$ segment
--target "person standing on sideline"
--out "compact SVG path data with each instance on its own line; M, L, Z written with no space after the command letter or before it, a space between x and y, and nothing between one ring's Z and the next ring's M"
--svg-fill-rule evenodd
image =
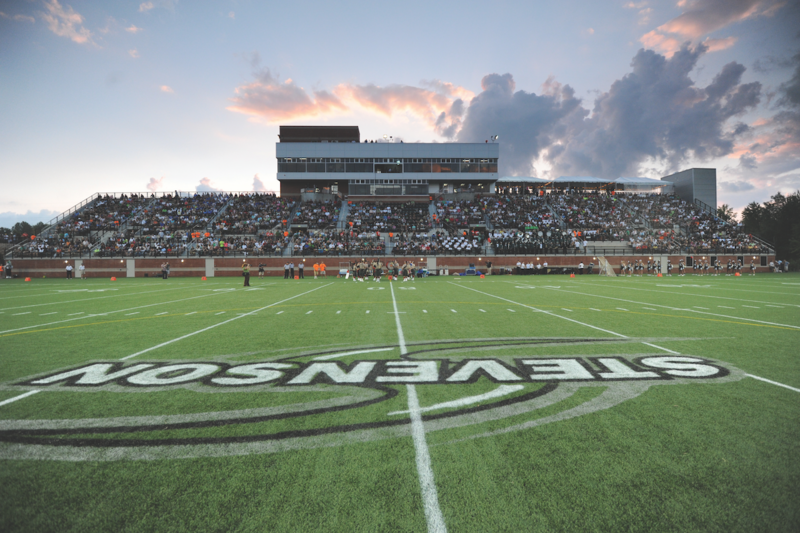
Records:
M583 275L584 271L584 263L581 261L579 264L579 275Z
M166 280L167 279L166 266L166 262L163 262L161 265L162 279Z
M299 279L304 279L304 260L298 263L298 267Z
M66 267L66 279L72 279L73 277L73 268L71 264L67 264Z
M85 268L84 264L82 262L78 270L79 270L80 276L81 279L84 280L86 279Z
M261 263L257 266L259 267L258 274L259 278L263 278L264 276L265 268L264 270L265 264Z
M289 279L289 264L288 262L284 264L284 279Z
M168 279L170 274L170 263L168 262L166 262L166 269L165 271L166 275L166 279Z
M245 261L242 265L242 271L244 278L244 287L250 287L250 264L246 262Z
M290 279L294 279L294 272L295 268L294 267L294 263L290 261L289 266L289 271Z
M320 273L321 277L326 278L326 265L323 260L320 264Z
M313 265L314 275L314 279L318 279L317 278L319 274L319 263L315 261L315 262Z

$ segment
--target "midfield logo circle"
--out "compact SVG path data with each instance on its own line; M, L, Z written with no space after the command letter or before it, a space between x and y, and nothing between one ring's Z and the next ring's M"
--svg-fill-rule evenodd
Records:
M357 347L240 363L220 360L200 361L94 362L3 385L2 390L37 390L54 392L102 392L137 394L182 389L203 393L289 394L303 399L286 403L265 395L267 407L171 414L72 419L0 420L0 459L107 460L220 456L275 452L410 436L410 420L404 384L420 385L421 414L427 433L475 425L474 438L521 430L606 409L644 393L649 387L657 385L724 382L741 379L745 374L729 365L696 356L645 353L586 356L525 356L519 352L567 346L609 346L696 339L513 338L440 341L408 345L409 354L397 359L397 346ZM487 432L476 425L510 418L528 414L528 421L511 420L505 427ZM589 399L575 403L575 394L587 387L593 387ZM537 415L537 411L556 405L565 406L555 414ZM197 397L205 405L214 405L213 397Z

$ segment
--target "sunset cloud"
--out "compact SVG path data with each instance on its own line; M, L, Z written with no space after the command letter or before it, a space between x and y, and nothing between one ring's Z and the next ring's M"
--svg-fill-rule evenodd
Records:
M267 192L268 190L258 174L254 175L252 190L255 192Z
M149 183L146 186L147 190L152 191L150 192L155 192L159 190L163 187L163 183L166 178L163 176L157 179L151 176Z
M166 85L159 86L161 91L167 93L172 94L175 92L174 91L171 87Z
M132 24L132 25L126 28L125 29L126 32L134 34L138 33L144 30L143 29L143 28L138 27Z
M149 2L144 2L140 4L138 10L143 13L148 11L154 8L154 6L153 2L147 1Z
M198 185L196 187L196 192L220 192L223 190L217 187L209 178L205 177L200 180Z
M137 50L136 49L132 49L128 51L129 55L133 58L139 58L140 56Z
M323 118L343 114L358 108L389 119L399 113L407 113L420 119L443 136L452 137L459 128L465 100L471 100L474 95L471 91L448 82L437 80L420 82L423 87L396 84L385 86L370 84L361 85L344 83L336 86L331 91L321 90L308 92L290 79L281 82L266 68L257 73L257 81L235 88L236 96L230 100L234 103L227 110L250 115L253 119L273 123L318 117Z
M655 49L670 57L686 42L697 44L702 37L735 23L759 16L772 16L787 2L774 0L683 0L677 4L685 9L682 14L642 36L640 40L645 47ZM735 43L728 38L716 40L709 45L708 51L722 50L731 46Z
M0 11L0 17L3 18L16 21L23 21L27 22L34 23L35 21L34 17L22 14L10 15Z
M92 40L92 33L87 29L83 27L84 18L67 5L63 6L56 0L48 0L43 3L48 12L39 12L40 17L47 25L48 29L56 35L68 38L74 42L81 44L94 44Z

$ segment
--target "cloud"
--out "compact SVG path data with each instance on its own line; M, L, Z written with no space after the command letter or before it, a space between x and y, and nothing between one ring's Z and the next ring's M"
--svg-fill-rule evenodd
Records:
M725 181L720 181L719 184L721 191L727 193L740 193L748 191L755 189L755 186L748 182L744 181L733 181L729 182Z
M132 24L132 25L124 29L126 30L124 31L134 34L136 34L144 30L143 29L143 28L138 27Z
M252 190L255 192L267 192L268 190L258 174L254 175Z
M227 14L228 18L235 20L235 12L231 11Z
M702 37L735 23L759 16L772 16L787 2L776 0L684 0L678 4L686 9L682 14L642 36L640 40L645 47L652 48L662 52L668 57L677 52L687 42L698 43ZM709 46L709 52L723 49Z
M153 2L148 1L140 4L138 10L143 13L148 11L154 8L154 6Z
M761 84L740 82L746 67L734 62L725 65L708 86L699 88L689 76L705 49L701 46L696 49L685 47L670 58L649 50L640 50L633 59L631 72L613 83L609 90L598 95L590 112L569 85L562 85L551 77L543 84L541 95L517 90L512 75L491 74L482 79L482 91L470 102L457 140L465 142L481 142L493 134L498 134L503 143L500 174L532 175L538 172L533 162L539 161L550 170L550 175L594 176L614 179L620 176L640 175L640 167L646 162L660 164L668 170L676 169L689 159L705 161L733 153L739 136L746 135L750 128L742 124L729 126L728 121L756 107L760 100Z
M200 180L198 185L196 187L196 191L201 192L220 192L223 190L216 187L210 179L205 177Z
M136 49L132 49L128 51L129 55L133 58L138 58L140 57L139 53Z
M174 91L171 87L166 85L159 86L161 91L167 93L172 94L175 92Z
M706 38L703 42L708 52L715 52L724 50L733 46L737 42L738 38L731 36L726 38Z
M32 225L42 222L46 223L61 213L59 212L61 211L43 210L35 212L29 210L25 213L4 212L0 212L0 227L10 228L15 224L19 222L27 222Z
M261 69L256 74L256 81L236 88L228 110L248 115L257 120L273 123L311 118L323 118L347 113L354 108L359 108L390 119L397 113L408 113L421 119L441 135L451 138L460 127L464 108L464 99L471 99L474 95L470 90L439 80L424 81L420 84L428 88L394 84L389 86L346 84L340 84L330 91L326 90L307 91L290 79L280 82L277 75L273 75L269 69ZM256 68L260 63L260 56L256 53L248 60Z
M82 26L84 18L70 7L66 5L62 7L58 0L47 0L43 3L48 12L39 12L39 16L44 20L50 31L59 36L68 38L74 42L81 44L95 44L92 40L92 33L87 29Z
M262 119L270 123L294 120L302 118L316 117L348 109L338 98L327 91L313 91L311 97L306 91L289 80L282 84L268 69L264 69L258 73L256 81L239 87L235 89L236 97L232 98L233 105L229 106L228 110L249 115L255 119Z
M23 21L32 23L36 23L34 17L26 15L20 14L13 15L9 15L3 12L0 12L0 17L16 21Z
M163 176L157 179L151 176L149 183L146 186L147 190L152 191L150 192L155 192L159 190L163 187L163 183L166 178Z

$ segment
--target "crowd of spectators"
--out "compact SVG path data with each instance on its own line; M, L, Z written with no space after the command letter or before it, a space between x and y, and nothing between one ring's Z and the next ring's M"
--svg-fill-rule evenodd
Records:
M230 197L229 193L198 193L188 197L169 194L156 198L154 202L140 213L132 217L128 224L129 228L137 229L140 235L152 235L183 230L205 230L212 219L216 217L222 207L229 201Z
M505 229L532 230L536 231L548 229L554 226L558 228L558 224L544 197L525 195L517 196L500 196L495 200L487 200L487 209L489 218L494 228Z
M545 197L549 204L560 218L563 225L566 229L575 232L580 232L585 241L622 241L635 226L633 216L626 206L613 195L603 192L567 190L561 192L553 192Z
M383 255L385 251L385 241L370 232L357 233L353 231L316 231L312 232L300 231L289 236L289 244L292 248L293 255L314 256L368 255Z
M128 221L138 216L143 215L151 199L141 194L123 194L118 197L110 195L100 196L89 205L58 222L54 232L60 235L77 236L87 236L91 241L91 232L107 231L118 229Z
M479 225L485 222L484 212L485 213L487 200L478 199L474 200L445 200L441 199L435 202L436 216L436 221L440 223L447 229L451 231L468 228L472 225Z
M321 229L331 229L335 227L339 219L339 215L341 207L341 200L337 198L336 200L326 201L309 201L301 204L292 221L292 225L299 224L310 230Z
M354 231L391 232L413 232L430 230L432 226L431 219L428 209L428 204L415 202L397 203L367 202L355 202L350 205L347 220Z
M237 194L232 197L227 208L214 222L210 230L214 233L221 235L252 235L281 226L283 220L288 220L294 205L293 201L277 197L271 193L251 193L247 194Z
M548 229L539 230L522 231L518 230L504 230L496 229L490 233L490 240L496 254L514 255L519 254L560 254L573 253L580 250L576 243L582 244L572 234L556 228Z

